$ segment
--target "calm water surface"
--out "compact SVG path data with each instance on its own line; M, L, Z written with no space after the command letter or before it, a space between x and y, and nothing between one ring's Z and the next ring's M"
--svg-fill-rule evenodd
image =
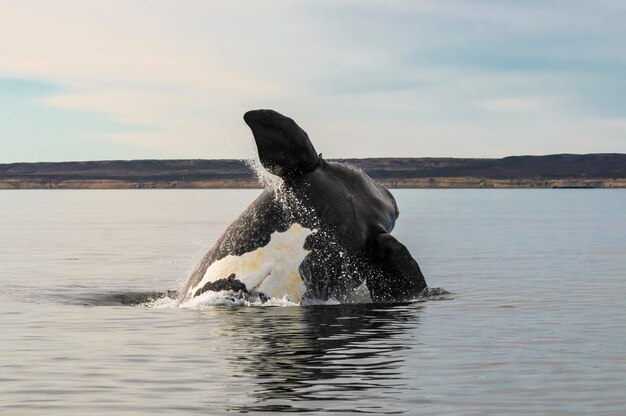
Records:
M9 415L126 414L202 414L278 412L405 414L551 414L626 415L626 190L395 190L401 215L394 234L407 245L420 264L430 285L451 290L454 299L393 306L357 305L294 307L242 307L211 305L188 309L136 306L152 293L180 289L195 263L229 223L257 195L258 191L4 191L0 192L0 413Z

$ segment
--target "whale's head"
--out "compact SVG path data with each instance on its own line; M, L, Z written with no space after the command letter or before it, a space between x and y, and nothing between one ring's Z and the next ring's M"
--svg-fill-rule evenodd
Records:
M319 162L319 158L305 131L297 125L295 121L273 110L262 109L249 111L244 114L244 120L253 132L260 160L263 166L271 173L284 178L309 172L315 169Z

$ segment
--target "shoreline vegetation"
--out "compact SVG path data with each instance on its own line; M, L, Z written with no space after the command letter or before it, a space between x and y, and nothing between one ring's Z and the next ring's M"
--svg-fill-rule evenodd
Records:
M498 159L436 158L395 158L333 159L364 170L371 177L389 188L626 188L626 154L564 154L540 156L512 156ZM0 189L237 189L262 187L253 168L245 161L232 159L196 160L150 160L24 163L0 164Z

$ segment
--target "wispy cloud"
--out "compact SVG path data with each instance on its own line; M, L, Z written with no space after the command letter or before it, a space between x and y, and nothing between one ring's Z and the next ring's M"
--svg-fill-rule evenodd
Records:
M498 156L521 153L626 151L626 136L614 121L626 118L626 90L625 9L620 2L564 3L535 1L519 3L446 1L310 2L273 1L257 2L132 0L100 2L28 0L0 4L0 24L5 35L0 38L0 77L26 79L54 86L30 102L31 119L43 119L41 106L57 114L93 114L96 121L77 123L71 147L61 134L43 126L37 137L49 136L59 150L46 153L51 159L66 160L69 147L91 159L94 143L103 143L102 158L118 157L119 153L140 157L248 157L250 150L249 133L240 116L249 108L272 107L294 117L315 138L316 147L327 156L388 156L399 155ZM14 143L32 141L33 129L13 129L11 141L4 139L7 150ZM14 145L10 158L33 159L27 149Z

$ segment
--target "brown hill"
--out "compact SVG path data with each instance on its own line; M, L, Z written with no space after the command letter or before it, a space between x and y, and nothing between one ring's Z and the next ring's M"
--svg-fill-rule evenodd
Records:
M513 156L499 159L431 158L387 158L343 159L339 161L361 168L373 178L391 187L626 187L626 154L558 154L543 156ZM148 160L26 163L0 164L0 188L21 189L26 188L201 188L259 187L253 171L245 161L230 159L219 160Z

